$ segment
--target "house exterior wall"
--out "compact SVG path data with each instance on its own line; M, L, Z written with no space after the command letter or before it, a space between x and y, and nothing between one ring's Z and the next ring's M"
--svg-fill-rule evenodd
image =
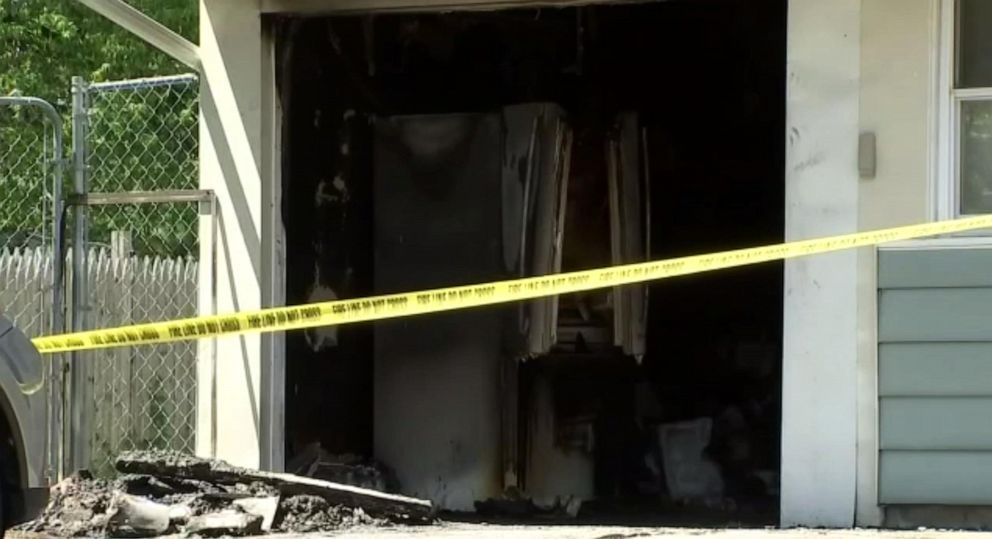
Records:
M935 55L937 23L937 0L862 0L861 49L861 82L859 124L861 132L874 132L877 136L877 172L876 177L860 181L859 220L861 229L869 229L917 223L927 220L930 214L930 179L934 156L932 130L935 101L933 78L936 74Z
M857 252L847 251L787 261L785 265L781 490L781 522L783 526L846 527L854 520L856 464L856 311ZM787 58L786 241L854 232L858 227L858 181L856 164L860 79L860 0L789 0Z
M859 230L865 230L923 222L930 217L930 188L935 152L933 141L936 100L933 83L936 76L937 16L938 0L863 0L861 8L861 78L859 130L876 134L877 167L875 177L859 180ZM876 306L876 251L864 248L858 253L857 288L858 349L857 354L857 525L876 526L884 523L877 493L878 432Z
M215 269L201 264L200 312L227 312L256 309L281 304L283 258L280 254L282 233L278 211L278 154L274 143L278 128L270 42L260 20L257 5L241 0L209 0L200 4L201 65L200 187L217 193L218 224ZM282 387L279 377L282 354L277 336L255 334L224 337L200 343L198 373L197 450L200 455L220 457L240 466L281 468L281 419ZM275 430L278 434L276 444L270 443ZM201 258L210 259L211 253L203 252Z
M929 217L933 160L934 66L938 0L789 0L787 131L787 239L793 240L922 221ZM793 260L786 264L783 400L782 525L839 526L882 524L882 515L877 502L877 425L876 251L868 249ZM202 57L201 186L217 191L221 218L216 271L203 270L201 310L223 312L280 304L281 260L278 210L278 111L271 74L270 46L259 12L292 10L292 1L202 0L201 5L201 51ZM199 375L198 452L244 465L277 468L281 467L281 348L276 337L249 335L202 343ZM878 143L878 172L873 179L857 178L857 139L860 131L876 132ZM314 1L304 2L312 12Z
M987 269L992 265L992 244L986 241L950 242L927 241L881 248L878 259L878 392L879 398L878 499L884 506L884 526L904 528L928 527L987 528L992 520L992 499L987 488L992 438L984 426L992 409L992 396L987 383L992 365L992 331L988 328L991 317L992 280Z
M992 277L992 248L921 249L886 249L880 252L878 268L879 302L879 502L894 504L992 505L992 493L988 488L992 471L992 432L983 427L992 412L992 390L987 382L992 374Z
M987 433L976 427L977 417L988 417L989 392L978 382L987 366L987 322L992 315L982 300L990 284L985 276L992 261L989 241L973 237L918 240L859 252L858 289L858 468L857 523L862 526L984 528L992 521L992 505L981 477L987 465ZM939 163L940 92L942 11L951 6L951 0L862 0L862 75L860 129L876 133L878 142L878 175L861 181L859 200L859 226L862 230L927 221L935 216L941 202L936 185L947 169Z

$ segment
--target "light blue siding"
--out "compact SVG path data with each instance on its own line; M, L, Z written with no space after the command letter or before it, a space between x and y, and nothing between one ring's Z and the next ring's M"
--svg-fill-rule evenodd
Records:
M992 249L978 249L887 250L879 251L878 286L883 289L904 288L929 288L992 287Z
M934 288L930 289L905 289L881 290L879 302L879 342L992 341L992 288Z
M880 449L919 450L971 450L992 451L992 417L988 414L992 408L992 398L952 397L887 397L880 400Z
M933 504L956 505L992 505L992 451L965 452L951 451L882 451L880 457L880 476L879 501L884 504Z
M992 396L992 342L956 342L938 343L916 342L881 344L879 348L879 393L880 397L907 396Z
M879 502L885 504L992 505L992 248L880 251L878 261L878 336L879 444L880 449Z

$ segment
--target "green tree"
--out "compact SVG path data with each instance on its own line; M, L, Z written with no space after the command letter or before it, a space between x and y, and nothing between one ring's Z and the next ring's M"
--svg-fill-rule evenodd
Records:
M94 81L100 81L173 74L185 72L188 68L146 44L74 0L0 0L0 93L9 94L13 92L45 98L53 102L63 102L69 97L69 82L72 76L82 76ZM130 0L132 5L194 42L198 35L197 0Z
M0 0L0 95L38 96L56 105L64 119L63 131L69 148L71 77L80 75L91 83L184 73L189 69L73 0ZM92 191L116 191L195 188L197 171L197 103L195 86L92 94L88 143ZM42 150L44 142L43 121L31 111L0 107L0 248L36 244L49 225L49 212L44 202ZM111 230L132 230L139 253L154 255L189 255L195 251L196 208L143 206L97 209L92 212L90 237L96 244L108 242ZM131 4L192 41L197 41L197 0L130 0Z

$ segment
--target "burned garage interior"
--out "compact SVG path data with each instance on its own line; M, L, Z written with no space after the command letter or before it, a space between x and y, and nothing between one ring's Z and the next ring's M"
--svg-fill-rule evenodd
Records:
M278 90L282 109L282 210L287 242L287 305L523 277L780 242L784 239L786 1L782 0L673 0L535 9L351 14L271 19L277 41ZM286 470L334 480L355 473L376 487L430 499L444 510L479 517L694 524L778 522L783 270L780 262L638 285L493 307L286 334Z

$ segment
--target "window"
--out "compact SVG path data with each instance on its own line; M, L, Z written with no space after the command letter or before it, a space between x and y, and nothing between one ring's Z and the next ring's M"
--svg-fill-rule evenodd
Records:
M943 80L950 84L949 101L945 109L950 120L947 130L949 136L947 177L953 181L945 182L950 187L944 192L945 203L942 217L992 213L992 0L945 0L949 6L945 6L945 31L949 39L945 39L945 59L948 66Z

